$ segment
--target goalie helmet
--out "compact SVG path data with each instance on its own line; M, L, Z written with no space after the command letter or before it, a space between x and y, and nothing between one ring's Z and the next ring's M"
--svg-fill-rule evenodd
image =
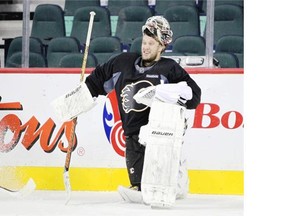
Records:
M155 36L162 45L166 46L172 42L172 39L173 33L167 20L162 16L153 16L149 18L148 18L144 26L142 26L142 33L147 33L147 29L148 31L148 35L149 33Z

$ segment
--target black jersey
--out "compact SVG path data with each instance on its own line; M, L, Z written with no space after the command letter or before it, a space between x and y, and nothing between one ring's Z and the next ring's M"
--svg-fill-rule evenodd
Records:
M132 97L142 88L160 84L161 83L177 83L182 81L186 81L193 91L193 98L186 103L188 109L195 109L200 102L201 90L195 82L183 68L177 63L174 60L166 58L162 58L150 67L140 67L141 56L135 53L123 53L101 65L98 65L86 79L86 83L92 95L92 96L105 95L115 88L117 97L124 135L128 136L138 134L141 126L148 124L148 119L150 108L145 105L137 103Z

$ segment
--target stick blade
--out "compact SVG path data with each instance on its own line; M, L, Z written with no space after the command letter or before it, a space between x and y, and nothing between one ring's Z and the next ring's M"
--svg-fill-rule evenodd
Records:
M30 178L24 187L17 191L9 191L9 194L17 198L24 198L28 196L34 192L36 188L36 185L33 179L31 178Z
M25 197L29 195L33 192L35 191L36 187L36 185L33 179L31 178L30 178L27 183L23 188L23 189L18 192L20 192L20 196L23 197Z
M69 173L68 171L64 171L63 176L64 180L65 190L67 194L65 205L67 205L70 200L71 196L71 187Z

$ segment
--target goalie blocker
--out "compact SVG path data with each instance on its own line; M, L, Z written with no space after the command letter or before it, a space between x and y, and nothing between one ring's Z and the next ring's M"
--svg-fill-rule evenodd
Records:
M92 97L92 96L87 86L84 82L81 82L76 88L61 96L55 99L51 104L53 108L55 113L60 120L65 122L71 120L76 117L80 115L80 114L88 111L96 105L96 97Z
M188 192L188 178L187 171L184 166L180 166L180 159L183 141L183 137L186 127L186 119L185 121L186 108L175 104L166 103L154 100L151 106L149 118L149 123L141 128L139 136L139 142L146 146L144 164L141 185L141 190L144 203L149 204L153 207L166 208L172 207L175 202L176 198L183 198Z

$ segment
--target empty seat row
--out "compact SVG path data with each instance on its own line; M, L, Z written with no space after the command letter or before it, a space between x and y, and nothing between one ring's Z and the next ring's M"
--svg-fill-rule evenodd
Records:
M107 0L105 4L102 3L106 1L96 0L83 0L79 1L71 0L65 0L64 10L66 16L74 16L75 11L80 7L89 6L100 6L108 8L112 16L118 16L119 11L123 8L129 6L149 6L153 11L154 15L163 15L166 9L177 5L181 5L197 7L200 13L204 15L206 14L207 4L207 0L158 0L154 1L144 0ZM244 8L244 0L215 0L214 6L226 4L230 4L239 6Z
M206 14L207 0L158 0L154 1L144 0L107 0L105 4L102 3L105 1L97 0L83 0L79 1L73 0L65 0L64 11L66 16L73 16L78 8L88 6L98 6L107 7L110 12L111 16L118 16L119 11L123 8L130 6L149 6L153 11L154 15L163 15L166 9L175 6L181 5L188 6L192 6L197 8L201 14ZM239 6L244 8L244 0L215 0L214 6L226 4L230 4Z
M30 67L81 67L83 60L83 54L81 50L79 41L73 37L61 37L52 39L47 46L44 46L38 38L30 37ZM228 35L221 37L216 45L215 57L220 63L220 67L243 67L244 64L243 59L243 36ZM108 60L113 56L120 54L123 50L120 40L116 37L98 37L91 40L89 50L89 54L87 62L87 67L94 67L98 64L102 64ZM189 36L181 36L175 40L172 50L163 53L164 56L204 56L206 48L205 45L205 41L204 37L191 35ZM17 37L12 42L9 48L6 67L21 67L22 45L22 37ZM137 37L132 43L128 50L130 52L134 52L141 54L142 37Z
M39 38L43 44L47 46L50 43L51 39L65 37L65 30L64 13L61 7L57 5L47 4L41 4L36 8L31 31L31 37ZM96 6L92 7L82 7L76 10L73 21L73 25L71 33L71 37L76 38L80 44L80 52L84 50L90 14L92 10L96 12L96 16L94 17L93 28L91 38L106 37L106 39L111 37L111 28L109 10L103 7ZM173 49L174 43L179 38L183 36L200 36L200 27L199 14L196 8L192 6L186 6L181 5L171 7L165 10L164 16L169 22L174 33L173 37L173 41L169 49L176 54L177 46ZM129 49L135 39L142 36L141 27L152 14L150 8L141 6L130 6L124 8L120 11L117 25L116 36L120 41L121 45L125 45L127 50ZM224 36L229 35L239 36L243 37L243 10L240 6L228 4L228 5L223 4L215 7L214 38L215 49L219 39ZM229 44L233 47L233 43ZM103 39L102 44L105 44ZM109 40L106 45L110 43Z
M90 6L99 6L106 7L109 11L111 16L118 16L120 10L128 6L146 6L150 7L153 12L153 14L158 15L163 15L166 9L172 7L172 6L181 5L197 7L198 5L198 1L194 0L159 0L152 2L154 1L142 0L107 0L107 3L105 4L102 3L101 0L84 0L80 1L70 0L65 0L64 10L66 16L74 16L77 9L81 7Z
M41 40L45 42L53 37L65 36L65 28L64 13L60 6L45 4L36 6L32 27L31 36L41 38ZM109 10L103 7L92 6L90 7L82 7L76 10L73 20L71 35L79 40L81 44L85 43L90 13L92 10L96 12L96 15L94 19L92 37L112 36L110 15ZM149 16L153 16L153 14L149 7L137 6L128 6L119 11L115 35L120 39L123 44L130 45L132 40L141 35L141 28ZM199 13L196 7L190 6L177 5L166 9L163 15L168 21L174 34L173 37L175 39L180 36L187 35L200 35L200 22ZM244 27L243 19L244 20L243 8L239 6L229 4L231 5L220 5L215 7L214 30L214 45L220 37L227 34L243 35ZM205 37L207 29L205 29L204 37Z
M48 43L51 38L65 36L65 27L64 14L60 6L48 4L37 5L32 25L31 36L40 38L43 43ZM111 24L110 15L108 9L101 7L93 7L82 7L76 10L73 20L72 28L70 36L75 37L79 40L82 45L85 43L90 15L90 11L95 11L96 15L94 18L93 29L91 37L111 36ZM115 36L119 38L123 44L130 45L134 39L142 35L141 28L149 17L153 16L153 14L149 7L137 6L128 6L119 11ZM200 35L200 23L198 11L195 7L177 6L166 9L164 16L169 22L174 33L174 38L184 35Z
M38 38L30 37L29 44L29 67L81 67L82 65L84 55L81 51L80 43L76 38L72 37L62 37L54 38L45 46ZM94 67L98 64L101 64L105 62L113 55L118 54L122 52L121 44L118 38L114 37L98 37L91 40L89 48L89 54L87 62L87 67ZM22 37L17 37L12 40L8 52L5 67L21 67L22 47Z
M51 4L41 4L36 7L30 36L42 39L42 43L46 44L53 38L66 36L65 29L64 12L60 6ZM109 12L106 8L94 6L96 7L82 7L76 10L73 22L72 30L70 36L77 38L79 40L82 47L85 45L90 14L92 10L96 12L93 24L92 38L106 36L111 36L111 22ZM141 28L147 19L149 17L153 15L151 11L148 7L134 6L130 6L122 9L119 14L115 36L119 38L122 44L129 46L134 39L142 35ZM190 35L200 35L200 24L199 13L195 7L179 5L179 6L170 7L165 11L164 16L169 22L174 35L173 36L174 42L179 36ZM220 5L215 8L214 45L221 36L229 34L243 35L243 9L242 9L235 5ZM173 47L173 41L171 45Z

